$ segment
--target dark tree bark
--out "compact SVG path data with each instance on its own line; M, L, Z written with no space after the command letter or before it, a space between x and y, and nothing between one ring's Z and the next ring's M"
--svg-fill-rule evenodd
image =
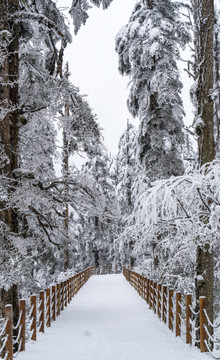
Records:
M64 253L64 270L67 270L69 266L69 254L68 250L69 236L69 206L67 202L64 206L65 206L64 213L65 218L64 219L64 232L65 236ZM69 158L68 143L66 131L64 126L63 131L63 168L64 176L67 179L69 171ZM65 185L65 196L68 197L69 193L68 185ZM65 112L65 114L68 118L69 114L69 109L66 105Z
M213 0L193 0L194 12L194 17L196 30L195 34L196 56L196 75L198 84L196 93L197 101L197 119L201 120L197 122L196 131L198 136L199 164L201 166L214 160L215 154L214 131L214 104L211 95L213 89L214 81L214 4ZM207 312L211 321L213 322L213 252L208 243L204 247L198 246L197 252L196 273L196 279L195 284L197 301L200 296L207 296ZM208 223L208 219L204 221ZM212 334L212 329L209 330Z
M4 57L1 66L1 73L3 70L3 82L0 87L0 97L1 105L5 111L3 117L0 122L1 141L8 161L2 168L3 175L8 179L9 186L11 185L13 178L13 170L17 168L18 132L18 73L19 69L18 65L19 37L18 25L10 22L7 15L18 11L19 7L19 4L17 0L11 0L9 5L5 0L0 2L0 30L8 31L11 33L11 37L7 47L3 50ZM18 316L18 288L16 284L13 284L9 290L1 289L0 293L1 301L1 309L4 313L4 306L9 303L13 305L14 315L14 320L16 323ZM11 232L17 233L17 215L14 210L8 208L2 215ZM6 237L6 247L9 251L13 250L9 241ZM8 188L8 193L10 196L10 186Z
M201 166L213 160L215 156L215 147L213 131L214 125L214 102L211 94L213 90L214 82L214 23L215 19L214 10L214 4L213 0L203 0L198 2L197 2L195 10L195 18L197 29L196 49L197 55L197 77L198 81L197 92L198 110L197 115L202 121L201 125L196 130L198 134L199 156L199 162Z
M2 82L0 82L0 105L2 108L2 115L0 119L0 126L1 138L0 140L6 156L10 160L10 130L9 107L10 90L8 80L9 80L8 73L9 75L8 52L8 48L7 44L9 40L9 36L6 35L9 30L7 1L0 1L0 30L2 34L0 38L1 42L0 49L0 55L1 59L0 64L0 70L2 78ZM10 174L10 162L3 158L1 161L1 172L7 176L7 174Z
M67 202L66 201L64 212L64 232L65 236L64 253L64 270L67 270L69 267L69 253L68 249L69 241L69 206ZM64 123L63 130L63 173L64 177L67 180L69 173L69 144L67 136L65 124ZM70 116L69 109L69 108L66 104L65 109L65 115L67 118ZM65 195L67 199L69 195L69 189L67 183L65 186ZM66 65L66 78L68 79L69 70L68 63ZM62 68L61 66L60 75L62 78Z

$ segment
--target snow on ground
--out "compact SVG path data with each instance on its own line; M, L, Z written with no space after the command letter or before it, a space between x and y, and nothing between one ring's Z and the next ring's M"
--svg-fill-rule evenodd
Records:
M132 360L195 360L210 359L209 355L200 353L198 349L185 344L180 338L176 338L148 307L146 303L123 277L122 275L104 275L100 276L92 276L86 284L74 298L58 319L53 323L51 328L46 329L46 333L40 335L37 342L28 343L26 352L19 353L18 360Z

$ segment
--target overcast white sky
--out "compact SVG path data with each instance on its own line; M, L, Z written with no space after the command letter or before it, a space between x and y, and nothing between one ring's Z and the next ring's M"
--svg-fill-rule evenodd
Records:
M138 119L134 120L128 112L126 103L128 92L126 88L129 81L129 77L122 77L118 71L118 56L115 51L115 36L122 26L127 23L134 6L137 0L114 0L109 9L103 11L102 8L94 8L90 10L90 16L85 26L82 26L77 36L74 36L72 22L71 20L71 31L73 38L72 44L68 46L65 52L65 61L68 60L71 74L71 80L74 85L79 87L82 94L88 95L88 101L93 110L97 114L100 125L103 128L104 142L109 151L115 156L117 152L119 139L126 127L127 119L128 119L138 126ZM189 91L189 86L187 86L183 94L185 102L188 123L192 122L191 106L188 95ZM58 7L70 7L72 0L57 0ZM68 9L63 13L68 16ZM185 75L186 80L185 83L189 84Z
M79 87L81 94L88 94L88 102L97 115L101 128L103 128L104 142L109 151L114 155L117 153L118 143L120 137L125 129L128 117L132 121L138 124L138 120L133 120L128 112L126 102L128 93L126 89L129 79L120 75L118 71L118 57L115 51L115 37L120 28L127 23L136 0L114 0L109 9L103 11L102 7L90 9L90 16L85 26L82 26L77 36L73 36L73 26L71 26L71 31L73 38L73 42L65 51L65 61L68 60L71 74L70 80L74 85ZM72 0L58 0L58 7L70 6ZM68 11L63 11L66 16Z

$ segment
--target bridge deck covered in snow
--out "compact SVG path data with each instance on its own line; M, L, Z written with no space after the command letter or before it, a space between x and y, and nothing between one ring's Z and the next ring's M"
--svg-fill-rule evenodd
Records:
M207 354L201 354L198 349L185 345L180 338L176 338L148 307L145 301L139 297L137 293L124 278L123 275L107 275L103 276L92 276L86 284L74 298L68 307L53 324L51 328L47 328L45 334L40 334L37 342L32 342L27 345L26 351L18 355L18 360L197 360L207 358Z

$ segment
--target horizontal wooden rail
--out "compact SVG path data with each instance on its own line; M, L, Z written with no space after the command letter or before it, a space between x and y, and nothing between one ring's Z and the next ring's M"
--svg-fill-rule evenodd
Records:
M174 293L173 289L160 283L158 284L154 281L145 277L130 269L123 267L123 274L126 279L134 288L142 298L146 301L149 306L157 315L169 328L172 332L175 331L175 336L181 336L182 333L186 335L186 344L192 344L192 296L188 294L185 297L184 301L181 293L179 292ZM196 342L200 341L200 348L201 352L207 352L208 350L206 345L207 341L207 335L205 329L207 325L207 320L205 315L206 309L206 297L200 297L200 308L198 313L194 312L194 316L199 316L200 332L200 339L197 339ZM182 317L185 313L185 330L183 330Z
M3 340L2 358L9 360L13 360L16 351L16 355L20 351L25 351L25 342L30 339L30 340L37 341L37 326L40 332L45 332L45 326L50 328L52 321L53 323L60 314L60 310L63 310L78 292L80 288L84 285L93 274L93 268L91 267L86 269L66 280L50 287L45 290L47 291L40 291L39 296L32 295L30 299L30 312L28 317L26 314L26 301L22 299L19 306L19 317L17 325L13 328L13 310L12 305L5 305L5 325L1 335L6 339L5 344ZM30 323L30 330L29 339L26 337L25 330ZM15 344L16 350L13 348L13 343ZM37 324L37 317L39 320L39 324ZM15 342L12 338L16 338Z

